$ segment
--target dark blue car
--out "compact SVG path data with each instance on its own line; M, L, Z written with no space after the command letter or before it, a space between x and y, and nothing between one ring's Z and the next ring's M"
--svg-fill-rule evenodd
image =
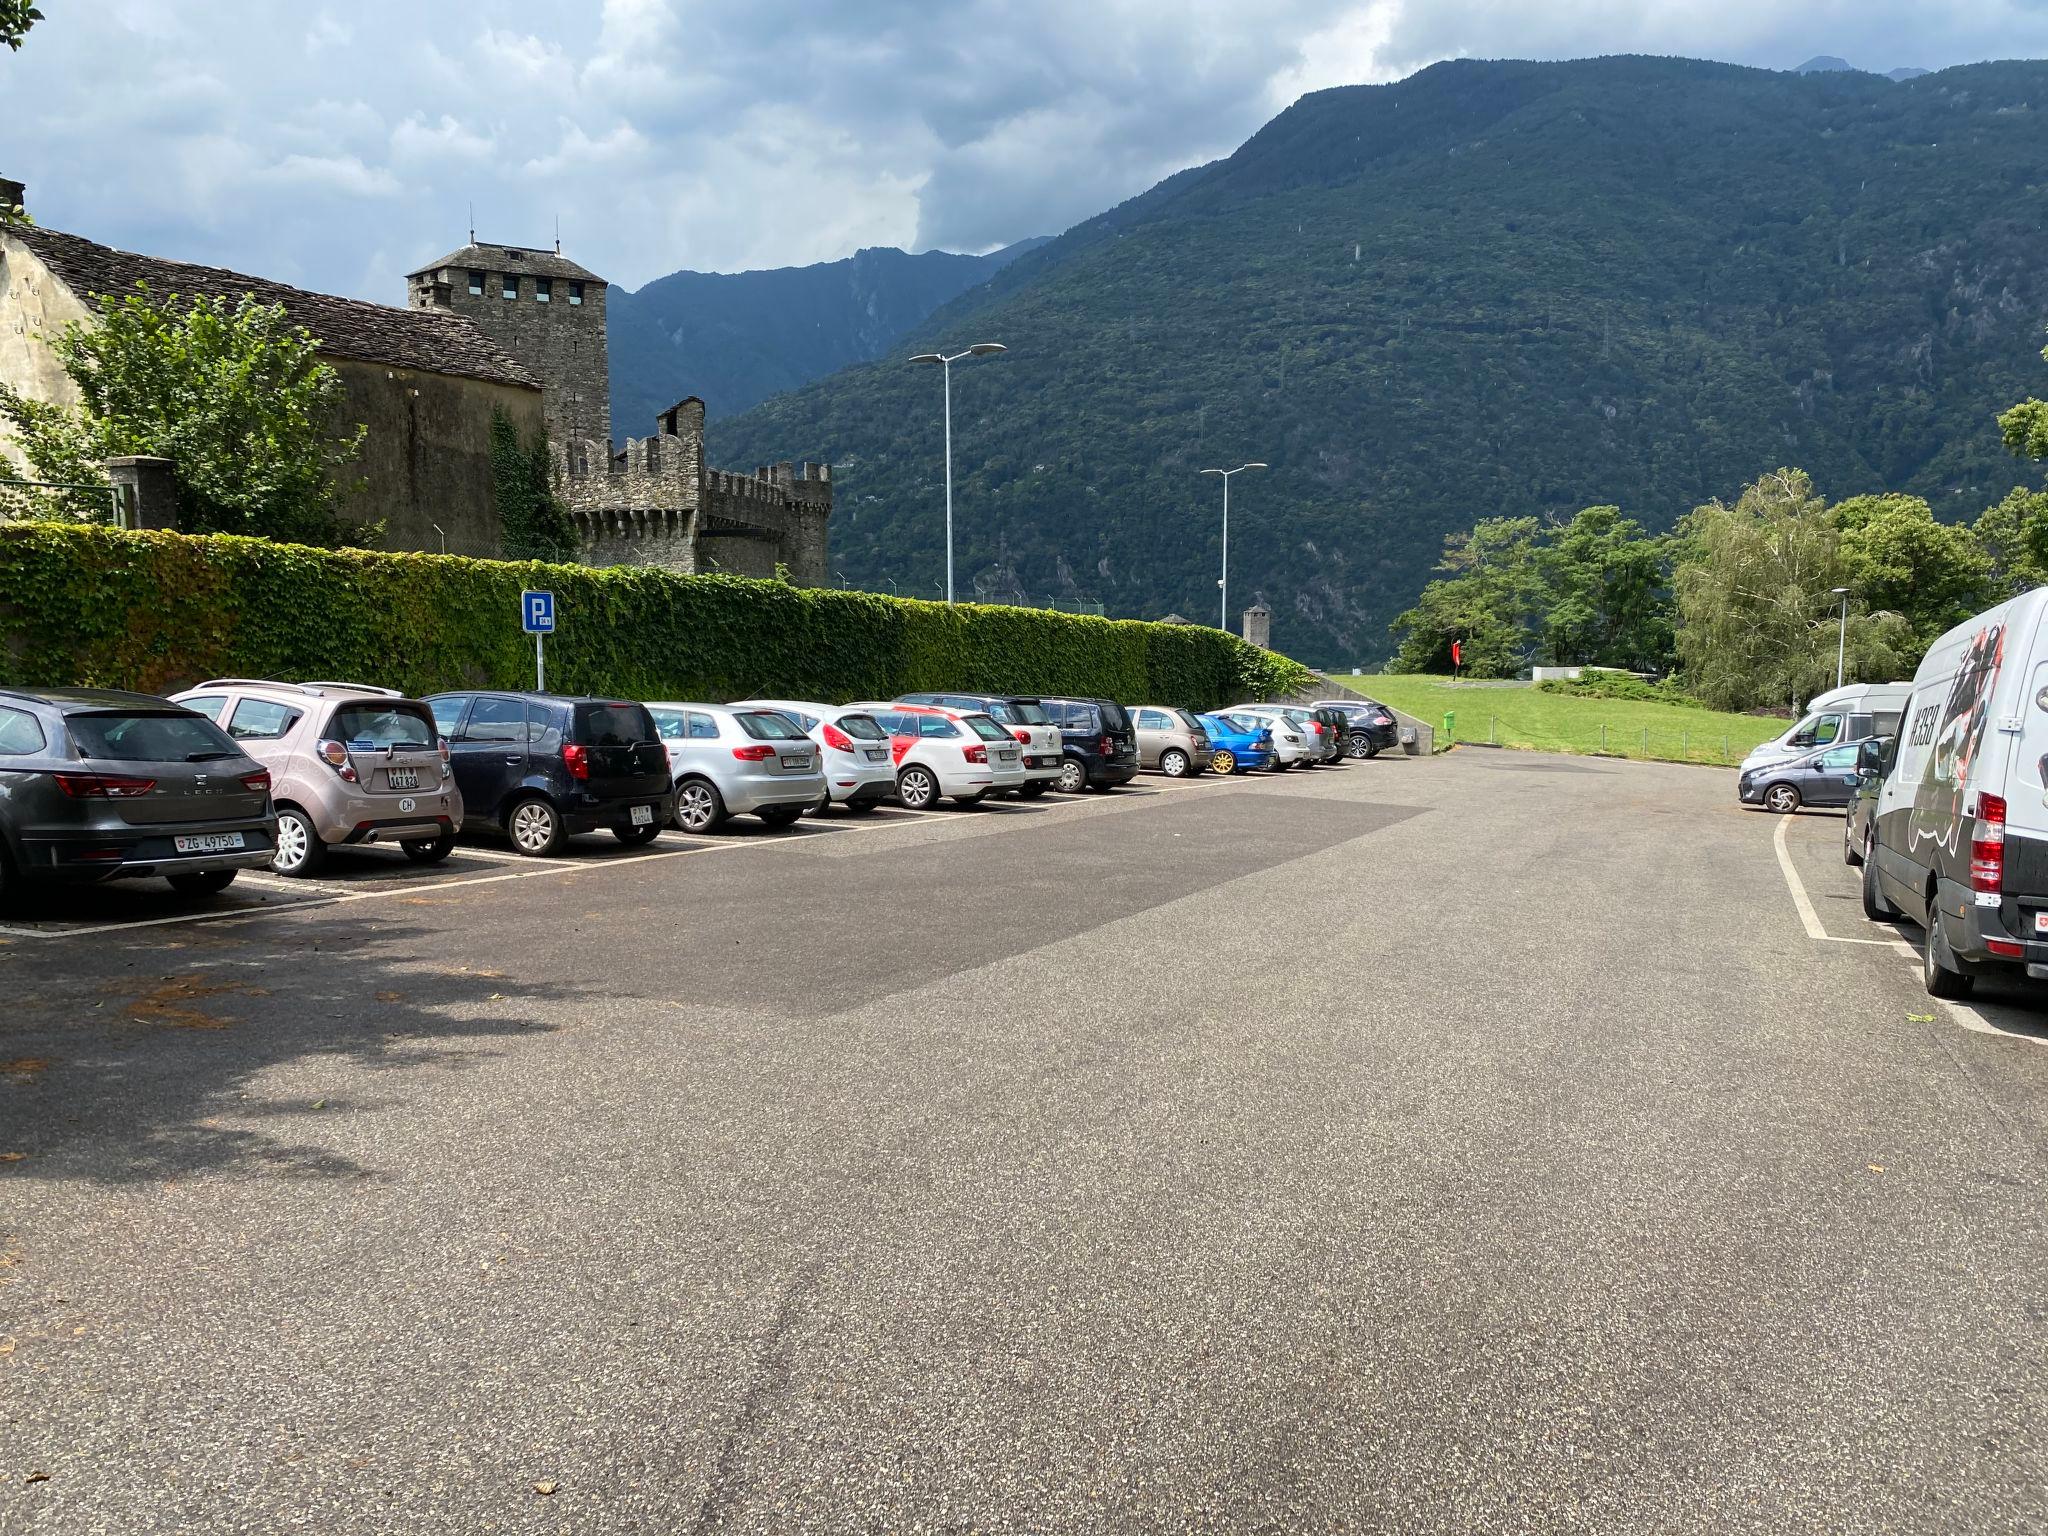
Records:
M1263 722L1247 717L1204 714L1198 717L1206 731L1212 748L1211 767L1220 774L1243 772L1276 766L1270 728Z

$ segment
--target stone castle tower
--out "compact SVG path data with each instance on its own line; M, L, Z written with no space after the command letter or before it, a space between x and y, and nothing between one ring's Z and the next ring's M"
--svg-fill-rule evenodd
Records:
M828 465L780 463L742 474L707 468L703 455L704 404L692 396L660 415L652 435L614 447L609 395L605 281L554 250L471 243L408 275L409 307L450 311L467 319L542 383L544 418L564 495L583 534L582 557L594 565L643 564L684 572L717 570L769 578L782 569L799 585L823 585L828 579L827 527L833 492Z

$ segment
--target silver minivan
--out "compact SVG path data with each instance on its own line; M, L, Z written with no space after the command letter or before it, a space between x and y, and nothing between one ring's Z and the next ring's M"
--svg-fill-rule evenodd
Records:
M708 832L733 815L754 814L770 826L789 826L806 810L828 803L829 793L817 746L791 717L775 709L695 703L654 702L647 705L666 750L675 787L675 825L687 832Z

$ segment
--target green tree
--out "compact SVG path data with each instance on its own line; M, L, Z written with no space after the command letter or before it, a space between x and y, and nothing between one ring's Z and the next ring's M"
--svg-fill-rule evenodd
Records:
M0 385L0 414L10 425L38 479L104 481L98 462L116 455L156 455L173 461L179 483L179 525L187 532L226 532L329 545L363 537L364 529L336 518L333 502L346 487L336 479L357 456L365 428L337 431L345 403L343 382L332 368L318 360L313 336L289 321L281 305L263 305L253 299L159 297L142 284L118 302L101 296L98 324L73 323L50 341L83 399L76 412L33 402Z
M1850 584L1842 531L1803 471L1781 469L1746 487L1734 506L1717 501L1698 507L1680 524L1680 554L1673 577L1678 613L1676 648L1688 687L1707 703L1722 710L1796 704L1834 684L1839 611L1832 589ZM1850 677L1895 677L1918 656L1912 625L1896 612L1871 612L1852 595L1845 635Z
M1664 540L1647 536L1639 524L1611 505L1585 508L1553 532L1539 563L1543 580L1541 649L1551 663L1563 665L1600 665L1654 671L1669 667L1672 633Z
M1991 567L1991 596L1998 599L2017 595L2048 582L2048 492L2016 486L1998 503L1982 512L1972 530Z
M1526 664L1529 625L1542 600L1541 523L1534 517L1482 519L1470 531L1447 536L1439 568L1452 574L1428 584L1414 607L1397 616L1389 628L1401 640L1394 671L1451 672L1453 641L1461 642L1464 673L1480 677L1512 677Z
M19 51L30 29L43 18L43 13L28 0L0 0L0 42L13 51Z
M1970 528L1937 522L1925 499L1911 496L1884 494L1850 497L1831 508L1840 533L1845 585L1867 610L1899 612L1910 625L1921 648L1983 607L1992 591L1992 565Z
M566 504L556 489L546 436L537 434L530 443L522 443L516 424L502 410L494 407L489 428L496 504L501 521L504 550L509 558L554 561L573 560L581 542Z

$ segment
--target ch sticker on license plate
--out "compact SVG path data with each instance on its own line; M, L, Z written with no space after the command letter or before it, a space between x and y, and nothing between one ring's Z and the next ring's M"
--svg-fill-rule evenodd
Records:
M416 790L419 786L419 775L417 769L407 768L394 768L387 771L390 789L401 791Z
M651 825L655 817L653 807L646 805L636 805L630 809L630 820L633 825Z
M2048 934L2048 909L2034 913L2034 926L2036 934Z
M180 853L208 853L239 850L245 847L244 836L241 832L211 834L179 835L174 838L175 850Z

